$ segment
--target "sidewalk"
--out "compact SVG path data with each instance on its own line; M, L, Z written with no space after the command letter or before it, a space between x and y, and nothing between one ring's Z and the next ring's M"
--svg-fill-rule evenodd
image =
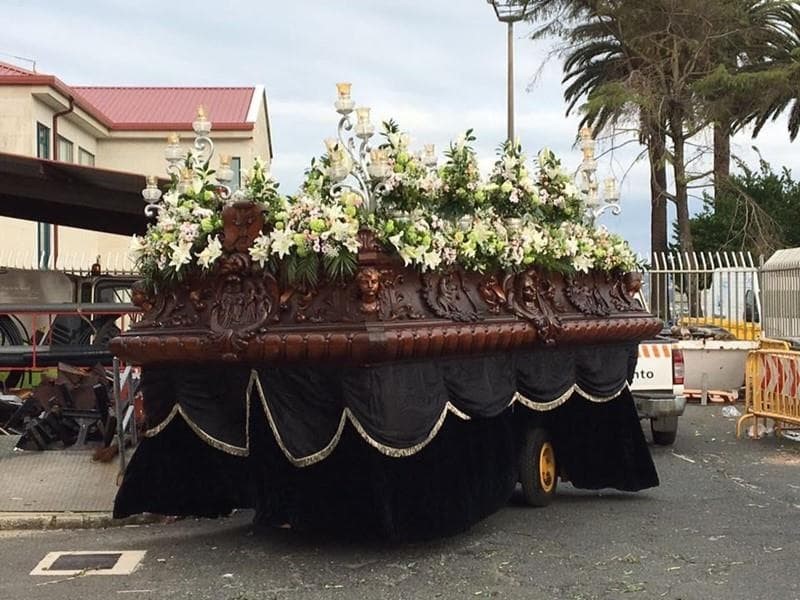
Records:
M12 450L19 436L0 436L0 529L41 529L101 527L139 522L144 519L114 521L111 517L119 467L118 458L109 463L92 462L92 450L60 450L37 452Z

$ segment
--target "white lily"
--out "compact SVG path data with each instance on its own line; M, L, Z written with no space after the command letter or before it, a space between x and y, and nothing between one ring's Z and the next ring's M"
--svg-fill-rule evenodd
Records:
M584 254L579 254L572 259L572 265L577 271L584 272L588 272L591 267L593 262L589 256Z
M208 245L197 255L198 263L202 268L207 269L222 255L222 247L218 236L208 239Z
M135 263L141 259L145 253L148 245L144 238L134 234L131 239L128 253L131 261Z
M293 238L294 232L288 229L283 230L275 230L270 234L271 244L271 251L276 254L277 254L280 259L289 254L290 250L295 244Z
M252 259L257 262L263 267L268 260L270 251L270 238L262 233L261 235L254 240L254 244L249 249L249 253Z
M180 269L191 261L191 252L192 242L180 242L178 243L173 243L169 246L172 251L172 255L170 260L169 265L175 268L176 271L180 271Z

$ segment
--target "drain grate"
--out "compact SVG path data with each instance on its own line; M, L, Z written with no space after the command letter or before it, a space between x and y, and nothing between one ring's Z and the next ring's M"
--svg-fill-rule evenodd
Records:
M80 571L89 570L107 570L115 567L122 554L118 552L116 553L68 554L62 554L49 566L48 570L62 571L65 570L76 570Z
M146 551L63 551L48 553L30 574L34 575L69 576L84 574L101 575L126 575L132 573L139 565L144 557Z

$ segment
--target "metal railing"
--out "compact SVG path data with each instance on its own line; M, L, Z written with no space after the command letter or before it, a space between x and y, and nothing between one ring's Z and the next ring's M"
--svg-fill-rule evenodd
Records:
M650 267L645 273L643 285L645 296L650 301L650 310L668 324L688 327L709 326L724 329L739 340L755 340L760 336L760 318L761 310L758 266L749 252L716 252L668 253L654 253Z
M763 288L763 297L764 317L763 322L765 333L771 338L788 339L794 341L800 340L800 248L778 250L763 266L761 272Z
M92 273L92 265L97 261L97 256L86 253L77 253L61 254L56 258L50 256L44 266L45 254L38 256L36 252L32 250L13 248L5 248L0 251L0 267L29 270L40 270L44 268L49 270L63 272L74 275L87 276ZM135 275L137 272L127 253L123 252L114 252L101 255L99 266L104 275Z
M135 399L138 388L138 373L129 365L122 368L118 357L113 357L113 391L117 428L116 439L118 446L120 466L119 477L123 475L126 468L126 445L129 440L134 448L137 443L136 412Z

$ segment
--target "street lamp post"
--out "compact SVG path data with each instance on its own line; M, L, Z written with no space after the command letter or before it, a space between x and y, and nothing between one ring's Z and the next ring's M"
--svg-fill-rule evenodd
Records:
M583 158L580 168L580 187L586 199L586 217L589 224L594 225L596 219L600 217L606 210L610 210L613 215L619 215L621 211L619 203L619 194L615 177L609 177L604 180L602 191L598 189L597 173L597 162L595 158L595 142L591 128L584 126L580 131L581 147Z
M486 0L492 6L499 21L507 24L507 134L508 140L513 142L514 138L514 75L513 60L514 56L513 45L513 24L525 18L530 0Z

